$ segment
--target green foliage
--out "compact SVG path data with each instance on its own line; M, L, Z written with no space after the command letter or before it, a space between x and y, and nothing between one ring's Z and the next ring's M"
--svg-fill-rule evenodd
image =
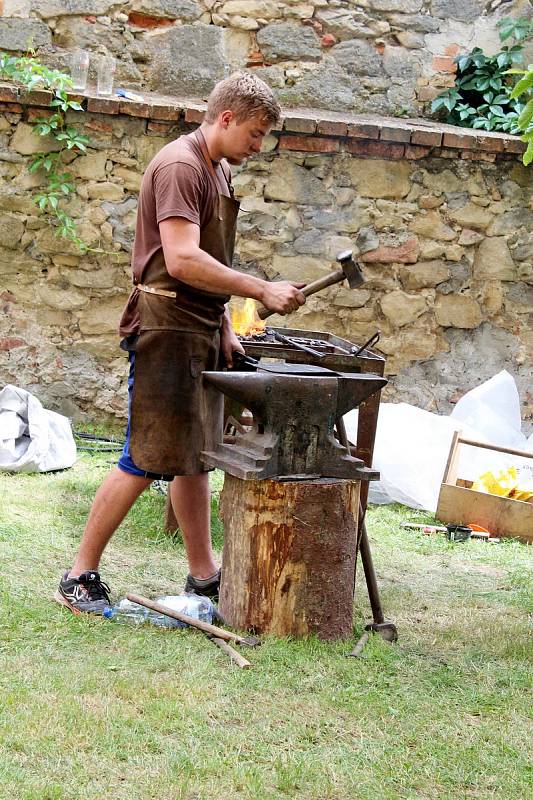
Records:
M468 54L458 56L455 60L457 67L455 86L447 90L432 101L431 110L443 114L447 123L469 128L505 132L515 134L520 132L520 119L524 109L524 105L517 95L512 94L512 79L509 77L514 66L522 60L522 42L533 34L533 23L523 18L504 18L498 24L501 43L513 37L515 44L503 46L499 52L492 56L486 56L480 48L476 47Z
M523 162L527 167L533 160L533 65L530 64L527 70L512 70L512 74L519 74L523 76L514 87L511 93L512 99L516 98L523 97L523 109L518 119L517 126L519 130L523 133L522 140L527 143L527 148L523 156Z
M78 235L75 222L65 209L68 200L75 190L73 175L65 170L64 156L66 152L85 152L90 139L80 134L74 126L67 124L67 112L72 111L83 111L82 106L76 101L69 99L68 91L72 86L71 78L62 72L51 69L42 64L32 55L19 57L0 52L0 75L22 85L29 91L37 89L51 92L52 98L50 104L53 113L36 120L33 126L35 132L48 140L57 142L59 148L50 152L40 152L33 157L28 168L30 172L42 171L47 179L44 189L35 195L35 203L55 229L56 236L68 239L76 244L83 253L89 249Z

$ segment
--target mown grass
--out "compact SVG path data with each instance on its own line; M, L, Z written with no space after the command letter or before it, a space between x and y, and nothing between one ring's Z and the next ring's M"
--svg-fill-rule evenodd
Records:
M77 546L92 497L114 456L82 455L73 469L53 475L0 475L0 798L12 800L153 800L269 800L298 797L313 800L440 798L521 799L531 797L531 634L527 615L533 610L530 549L516 542L453 544L399 528L401 520L426 521L427 515L397 506L370 509L368 523L384 606L399 628L400 640L394 647L374 637L359 660L345 658L370 612L360 573L354 609L354 641L331 644L266 638L262 647L247 653L254 668L240 671L200 634L147 627L131 628L96 619L74 617L50 600L62 569L68 566ZM162 529L164 496L148 491L134 508L105 553L101 571L117 598L132 590L148 595L179 592L187 571L181 540L169 538ZM221 548L221 524L215 519L215 540ZM221 478L215 477L215 505Z

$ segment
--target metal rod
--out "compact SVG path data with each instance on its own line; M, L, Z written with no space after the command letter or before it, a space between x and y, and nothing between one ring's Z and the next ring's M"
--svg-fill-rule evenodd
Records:
M360 526L361 530L359 538L359 546L365 577L374 623L381 624L385 622L384 616L381 604L380 596L369 543L364 517L362 511L361 505L359 510L360 518Z
M359 356L363 351L375 344L379 341L380 335L380 331L376 331L366 342L357 349L353 348L352 352L355 357Z
M266 333L273 336L279 341L289 345L299 350L301 350L311 355L316 358L322 359L324 356L324 354L318 351L301 344L269 327L265 328Z

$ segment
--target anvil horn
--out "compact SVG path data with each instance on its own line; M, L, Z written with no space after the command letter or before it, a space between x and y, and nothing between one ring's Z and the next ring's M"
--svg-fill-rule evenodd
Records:
M342 373L338 386L337 413L340 416L357 407L369 397L384 387L387 383L386 379L377 375L361 373Z
M255 372L238 372L234 371L228 372L207 371L203 373L204 381L210 384L224 394L241 403L253 410L253 407L263 406L265 402L265 391L267 384L271 383L271 376L266 374L265 375Z

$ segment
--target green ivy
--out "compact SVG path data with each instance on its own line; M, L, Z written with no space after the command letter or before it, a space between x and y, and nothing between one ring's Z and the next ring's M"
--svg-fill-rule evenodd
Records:
M523 96L523 108L517 122L517 127L522 134L522 140L527 143L527 148L523 155L523 162L527 167L533 160L533 65L529 65L527 70L511 70L509 74L518 74L523 76L514 87L511 93L511 98L516 99Z
M38 135L52 139L59 143L58 151L37 153L30 162L28 168L31 173L41 170L46 178L46 187L33 198L41 213L45 215L55 230L56 235L70 240L76 244L82 252L87 252L89 248L78 235L75 222L65 209L68 200L75 190L73 175L65 169L64 155L68 152L85 152L89 141L88 137L80 134L75 127L67 123L67 114L70 110L83 111L82 105L68 97L68 91L73 87L70 76L41 64L33 55L19 57L0 52L0 76L21 84L29 91L37 89L50 91L52 95L50 103L53 113L49 116L36 119L32 127Z
M519 121L524 110L524 103L512 91L512 81L509 77L514 66L522 60L522 42L533 36L533 23L524 18L504 18L498 24L501 43L513 37L515 44L503 46L499 52L492 56L486 56L480 48L474 48L469 54L458 56L455 60L457 67L455 86L445 91L432 101L431 112L439 112L447 123L470 128L491 131L500 131L515 134L521 131Z

